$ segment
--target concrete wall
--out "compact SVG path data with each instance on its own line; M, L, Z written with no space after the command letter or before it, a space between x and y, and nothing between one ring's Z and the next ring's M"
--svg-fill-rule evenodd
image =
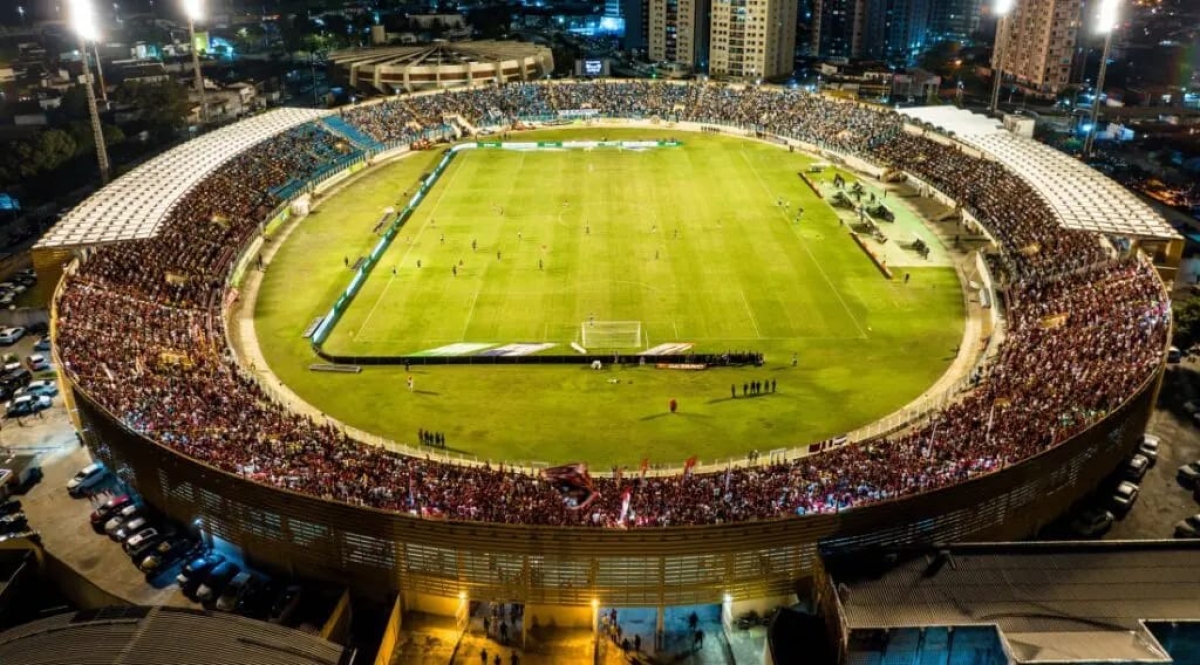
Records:
M597 610L591 606L566 607L562 606L529 604L525 606L525 619L526 625L532 628L580 628L591 630L595 627L597 619L596 614Z

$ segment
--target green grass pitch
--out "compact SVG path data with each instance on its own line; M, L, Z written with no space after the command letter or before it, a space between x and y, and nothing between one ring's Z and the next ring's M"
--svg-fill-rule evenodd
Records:
M913 268L909 285L885 280L850 238L832 209L809 190L797 175L812 159L761 143L727 137L683 134L684 147L640 151L474 151L458 156L405 226L324 345L329 352L352 355L399 355L455 343L551 342L551 353L569 353L584 321L640 321L649 345L690 341L698 351L757 350L767 354L766 367L688 372L629 367L598 372L579 366L414 366L415 393L406 391L404 368L367 368L357 376L308 372L314 357L300 333L314 317L322 315L350 279L343 260L365 255L376 240L370 229L435 162L440 153L422 153L366 173L326 201L292 233L269 268L256 306L259 341L273 370L302 397L346 423L410 444L419 428L444 432L450 451L487 459L636 465L641 458L674 463L696 453L704 462L811 442L861 426L910 402L945 371L962 336L962 295L952 268ZM520 140L663 138L664 130L567 129L522 136ZM776 381L778 393L743 399L740 386L749 380ZM665 408L672 397L681 405L674 417Z

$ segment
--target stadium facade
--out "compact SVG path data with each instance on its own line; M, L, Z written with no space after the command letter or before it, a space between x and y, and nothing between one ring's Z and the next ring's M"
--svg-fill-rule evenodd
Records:
M445 599L468 597L567 608L606 606L662 606L785 597L807 587L820 572L824 554L972 540L1013 540L1030 536L1081 500L1138 445L1161 384L1164 361L1145 373L1119 405L1089 420L1091 426L1021 461L938 489L848 508L767 520L659 528L610 529L429 519L282 489L247 471L235 475L170 446L175 434L149 429L131 414L113 413L105 396L82 384L69 354L59 358L84 442L157 510L241 548L249 562L296 575L344 583L363 593L398 592ZM730 124L724 130L738 135L764 137L836 158L838 153L796 140L766 136L760 128ZM88 288L68 278L59 284L55 321L56 356L60 351L61 304L70 289ZM229 262L231 274L246 263L250 237L243 246L231 248L245 260ZM194 343L213 344L215 337L192 331ZM63 248L46 247L42 255L60 260ZM363 168L361 159L345 163L339 173ZM110 381L138 381L138 377L116 377ZM688 129L668 122L658 126Z

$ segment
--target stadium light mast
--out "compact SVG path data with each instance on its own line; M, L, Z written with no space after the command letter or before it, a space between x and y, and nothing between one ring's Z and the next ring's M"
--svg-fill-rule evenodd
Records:
M97 41L99 35L93 10L89 0L67 0L72 28L79 39L79 50L81 54L87 100L92 126L102 186L109 182L110 165L98 110L91 72L88 62L87 41Z
M199 53L196 45L195 22L203 19L203 0L183 0L183 7L188 20L189 35L191 43L192 58L196 88L201 104L201 125L206 124L208 120L207 104L199 58Z
M1112 36L1117 24L1119 0L1102 0L1099 8L1098 21L1095 30L1105 36L1101 60L1099 68L1090 117L1090 125L1085 142L1083 154L1085 159L1091 157L1093 151L1098 121L1098 115L1103 89L1106 70L1111 48Z
M989 110L994 115L998 109L999 94L1003 73L1001 65L1001 46L1007 35L1007 19L1015 4L1015 0L994 0L993 11L998 18L998 22L995 41L993 49L993 61L992 65L994 78L992 95Z

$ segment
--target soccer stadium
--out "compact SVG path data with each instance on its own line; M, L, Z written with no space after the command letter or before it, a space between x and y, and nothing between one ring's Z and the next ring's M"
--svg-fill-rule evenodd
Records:
M85 443L154 507L238 548L255 564L453 610L463 598L508 602L586 624L599 606L657 608L696 604L754 607L829 583L822 559L889 548L1027 538L1074 506L1140 442L1162 378L1171 324L1165 277L1179 250L1165 221L1094 170L969 114L899 112L783 88L696 83L567 81L510 84L392 97L335 110L273 110L191 140L123 176L72 211L34 249L39 274L61 274L54 298L54 348Z

